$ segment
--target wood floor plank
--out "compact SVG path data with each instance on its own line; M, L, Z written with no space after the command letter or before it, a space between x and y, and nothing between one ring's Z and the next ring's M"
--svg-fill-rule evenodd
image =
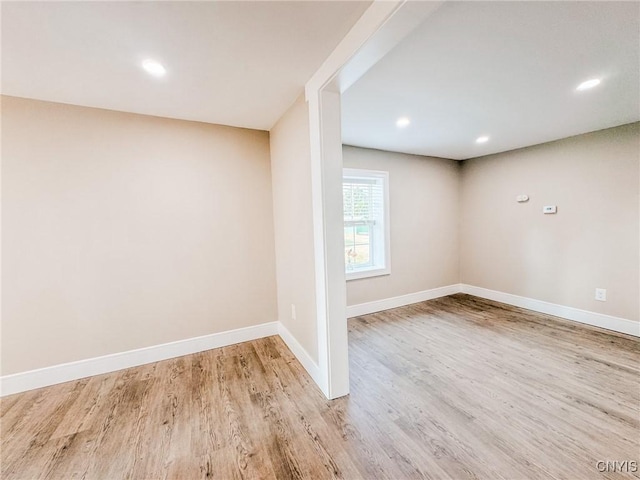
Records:
M252 440L252 425L254 417L246 414L251 410L251 401L246 390L249 386L244 382L237 354L238 348L224 347L224 355L218 356L218 376L217 380L222 401L222 412L228 437L235 452L233 459L241 478L273 478L274 474L272 464L258 444Z
M458 294L349 320L351 395L328 402L279 337L266 338L6 397L0 400L0 477L4 479L255 479L407 479L639 479L638 471L598 471L597 461L640 462L640 343L638 339L474 297Z

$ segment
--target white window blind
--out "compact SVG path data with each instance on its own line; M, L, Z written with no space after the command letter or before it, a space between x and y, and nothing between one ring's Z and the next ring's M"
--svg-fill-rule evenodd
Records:
M345 266L348 279L379 275L389 273L387 203L388 173L376 171L345 169L343 177L343 202L344 224L345 258Z

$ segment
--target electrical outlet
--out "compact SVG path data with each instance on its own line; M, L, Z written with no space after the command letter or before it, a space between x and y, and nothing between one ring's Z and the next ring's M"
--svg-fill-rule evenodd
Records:
M296 320L296 309L295 304L291 304L291 318L294 320Z
M595 291L595 300L602 301L606 301L606 289L598 288L596 288Z

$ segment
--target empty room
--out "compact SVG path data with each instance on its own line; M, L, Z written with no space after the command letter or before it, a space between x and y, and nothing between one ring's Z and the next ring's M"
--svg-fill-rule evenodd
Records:
M0 479L300 478L389 479L640 479L640 2L362 2L313 0L272 2L1 2L1 157Z

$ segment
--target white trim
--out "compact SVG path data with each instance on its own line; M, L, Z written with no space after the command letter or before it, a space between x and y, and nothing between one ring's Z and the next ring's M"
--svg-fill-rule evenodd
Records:
M377 312L458 293L463 293L554 316L569 320L634 336L640 337L640 323L632 320L584 310L511 294L465 284L452 285L414 293L351 306L347 306L347 314L348 318Z
M319 366L283 324L279 322L270 322L262 324L124 352L67 363L0 377L0 396L4 396L133 367L275 335L279 335L316 384L322 386L323 375ZM348 318L377 312L459 293L463 293L594 326L630 335L640 337L640 323L632 320L601 314L465 284L455 284L409 294L347 307Z
M346 272L346 281L358 280L368 278L390 275L391 271L389 266L385 267L376 267L360 268L356 270Z
M396 1L374 1L367 9L308 81L305 87L305 92L307 100L316 95L326 85L347 65L356 57L359 51L365 50L361 56L368 56L373 58L349 76L354 77L349 84L353 83L386 54L391 48L399 43L401 39L386 42L391 44L386 50L379 48L381 54L373 55L364 47L381 28L404 4L404 0Z
M349 393L348 337L346 317L346 287L344 262L343 205L342 195L343 183L343 168L340 117L340 93L322 90L309 100L313 219L314 229L314 255L316 286L316 311L318 342L318 362L321 373L321 381L320 388L328 399L334 399Z
M327 398L334 399L349 393L348 337L346 316L346 287L344 267L344 251L342 199L342 155L340 97L341 88L353 82L412 31L433 9L430 3L440 6L441 2L374 1L307 83L305 87L305 95L309 109L309 129L311 173L312 212L314 235L313 249L316 285L316 315L318 338L318 361L321 377L320 387ZM374 39L376 43L367 48L360 48Z
M320 386L322 377L319 366L291 333L284 325L282 322L278 322L278 333L281 338L294 355L318 386Z
M343 168L343 183L349 183L349 179L375 179L381 181L382 189L382 212L375 229L378 230L381 224L383 241L382 248L378 245L370 253L374 259L374 265L345 272L346 281L382 276L391 274L390 224L389 171L363 169ZM376 235L373 231L371 235ZM379 237L379 234L373 238ZM378 244L381 242L373 242Z
M632 320L612 316L556 304L534 299L474 286L470 285L462 284L462 292L479 297L531 310L598 327L634 336L640 337L640 323Z
M307 83L305 90L308 97L330 83L333 90L343 92L361 77L423 22L431 14L442 5L445 1L374 0L371 4Z
M311 96L307 91L308 108L310 131L311 183L313 231L314 243L313 247L316 305L316 323L318 342L318 361L320 368L321 376L318 384L326 397L330 399L329 370L329 360L328 356L329 342L327 331L328 322L327 305L327 285L325 261L324 216L322 170L323 164L321 158L322 135L320 105L320 91Z
M378 312L420 302L450 295L461 292L461 284L451 285L394 297L350 306L347 307L347 318Z
M0 377L0 396L3 396L115 371L226 346L275 335L279 333L278 322L270 322L257 325L153 346L57 365Z

